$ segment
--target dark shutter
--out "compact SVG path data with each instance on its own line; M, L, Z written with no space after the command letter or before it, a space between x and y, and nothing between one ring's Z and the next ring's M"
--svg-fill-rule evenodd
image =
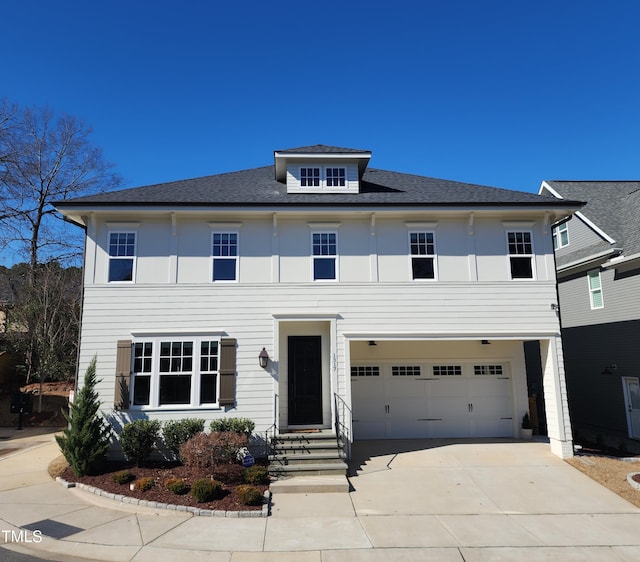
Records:
M115 382L114 409L128 409L129 405L129 393L131 378L131 364L132 344L132 340L117 340L117 347L116 365Z
M220 369L219 373L220 379L220 388L219 405L235 405L236 369L236 339L232 338L221 338L221 344Z

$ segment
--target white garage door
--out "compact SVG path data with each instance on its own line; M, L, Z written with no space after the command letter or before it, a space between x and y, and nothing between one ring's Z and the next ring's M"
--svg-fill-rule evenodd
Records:
M395 363L372 365L352 365L351 370L353 429L355 439L463 437L504 437L513 435L511 380L507 363L485 361L480 362L412 364Z

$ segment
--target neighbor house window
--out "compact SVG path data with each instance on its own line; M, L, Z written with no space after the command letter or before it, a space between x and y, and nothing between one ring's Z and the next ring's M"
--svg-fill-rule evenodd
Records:
M346 184L345 172L345 168L339 168L328 167L326 170L326 183L327 187L344 187Z
M313 274L313 280L337 280L336 264L337 250L337 233L323 232L321 233L312 233Z
M133 405L155 407L179 405L193 407L216 404L218 400L219 372L219 357L220 349L218 340L204 337L187 339L157 338L150 341L135 342L133 346Z
M303 167L300 172L300 176L301 186L314 187L320 187L320 168Z
M533 279L533 259L532 236L530 231L511 231L507 233L511 278L514 279Z
M134 278L134 270L136 250L136 232L109 232L109 246L108 250L109 254L108 282L131 282Z
M592 270L588 272L588 280L591 309L599 309L604 307L602 287L600 271L598 270Z
M435 245L433 232L410 232L409 235L411 259L412 279L435 279Z
M569 245L568 227L566 222L562 224L555 227L552 232L553 242L554 249L558 249Z
M212 246L213 268L212 279L214 282L219 281L237 281L238 257L238 233L234 232L214 232L212 235Z

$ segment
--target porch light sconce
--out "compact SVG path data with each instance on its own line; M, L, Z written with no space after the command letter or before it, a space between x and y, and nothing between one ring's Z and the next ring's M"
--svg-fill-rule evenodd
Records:
M267 349L263 347L263 348L258 357L260 367L264 369L268 366L269 358L269 356L266 350Z
M490 345L490 341L486 339L482 339L484 340L481 340L481 344L484 345Z
M605 367L601 374L604 375L609 375L614 374L617 370L617 364L613 364Z
M369 346L377 346L377 344L375 340L370 340L368 343Z

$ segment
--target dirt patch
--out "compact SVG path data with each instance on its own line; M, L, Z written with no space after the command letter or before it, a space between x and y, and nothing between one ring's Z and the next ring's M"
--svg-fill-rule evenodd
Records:
M42 386L42 395L51 395L68 397L70 391L74 390L74 384L71 382L45 382ZM31 394L36 396L41 393L40 383L33 383L20 388L20 392Z
M637 507L640 507L640 491L631 487L627 480L627 474L634 472L640 471L640 462L632 462L617 458L606 456L581 454L565 461L569 464L631 503ZM640 459L640 457L631 457L636 458Z
M193 506L203 509L231 511L260 511L262 506L248 506L243 504L237 496L237 487L244 484L242 474L245 469L239 465L224 465L216 468L213 473L180 465L163 463L139 468L130 466L124 463L109 462L102 474L77 478L69 468L62 472L61 477L65 480L71 482L81 482L108 492L145 500L177 505ZM190 493L179 495L172 492L164 487L164 482L171 477L182 478L190 485L199 478L207 478L211 477L223 483L224 495L221 499L203 503L198 503ZM130 490L130 484L119 484L113 481L113 473L126 469L131 471L136 479L150 477L154 479L155 485L151 488L143 492ZM256 486L264 493L269 485Z

